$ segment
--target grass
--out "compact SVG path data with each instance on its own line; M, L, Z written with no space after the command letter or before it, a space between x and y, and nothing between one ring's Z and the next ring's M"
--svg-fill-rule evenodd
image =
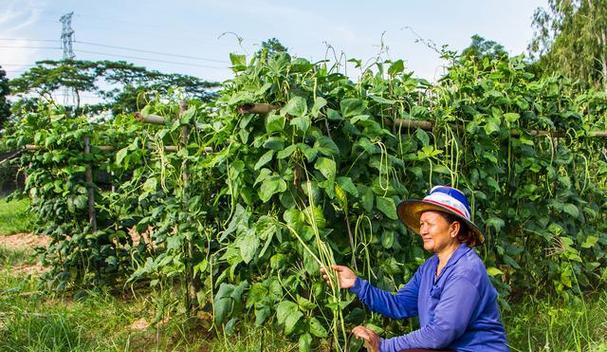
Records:
M216 336L209 318L184 320L178 314L155 325L135 327L137 321L152 322L155 318L155 306L158 302L175 299L171 292L156 294L151 292L121 297L104 292L87 290L68 295L50 295L39 286L40 282L36 275L22 275L14 268L27 264L33 264L33 260L29 253L0 247L0 352L43 351L53 352L68 351L203 351L232 352L275 351L284 352L297 350L297 345L273 330L247 325L231 336L225 335Z
M12 200L8 201L4 198L0 198L0 235L8 235L16 233L26 232L30 232L30 223L28 214L26 210L29 204L29 199L24 199Z
M504 319L508 334L509 341L512 347L512 351L581 351L602 352L607 351L607 290L587 296L576 298L568 302L546 298L541 300L531 297L516 305L514 311L504 315Z

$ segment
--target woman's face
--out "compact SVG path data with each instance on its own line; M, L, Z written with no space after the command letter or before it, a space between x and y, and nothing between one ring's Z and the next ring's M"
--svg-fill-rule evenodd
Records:
M447 248L458 243L458 241L456 237L459 230L459 223L455 222L451 224L439 213L434 211L424 211L420 218L420 236L422 237L424 249L431 252L438 253Z

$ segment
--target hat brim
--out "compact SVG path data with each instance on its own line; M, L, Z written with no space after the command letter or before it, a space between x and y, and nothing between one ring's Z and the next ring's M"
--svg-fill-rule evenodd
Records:
M465 223L476 238L476 243L479 244L484 242L484 236L480 229L475 224L449 209L433 203L425 202L422 200L405 200L400 203L397 208L397 212L400 219L404 224L414 232L418 234L420 233L420 218L422 213L426 211L437 211L452 214Z

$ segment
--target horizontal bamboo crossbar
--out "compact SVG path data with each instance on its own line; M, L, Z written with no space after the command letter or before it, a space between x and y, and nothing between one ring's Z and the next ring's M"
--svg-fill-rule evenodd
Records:
M135 112L134 115L135 119L141 122L153 124L161 125L165 124L165 120L163 117L156 115L145 115L145 116L139 112Z
M107 145L95 146L91 145L91 149L95 148L101 151L105 151L107 152L116 150L117 148ZM28 144L25 146L25 150L30 151L35 151L44 149L45 148L39 145ZM177 152L180 147L178 146L164 146L164 152ZM213 153L213 149L210 147L204 147L204 153L208 154ZM151 144L148 144L147 147L148 150L153 150L157 149Z
M279 107L275 105L264 103L258 103L254 104L245 104L239 107L238 111L242 114L249 113L258 114L262 114L269 113L270 111L278 109Z
M425 130L431 130L435 127L433 121L422 120L400 119L396 119L393 121L383 118L384 123L397 129L400 128L408 129L419 128ZM265 103L259 103L255 104L247 104L243 105L238 108L239 113L243 114L247 113L258 114L264 114L280 108L279 106ZM533 136L565 137L567 134L561 131L528 130L527 133ZM587 137L607 137L607 131L589 131ZM516 137L521 135L521 131L517 130L511 130L511 135ZM461 129L461 126L456 126L456 128Z

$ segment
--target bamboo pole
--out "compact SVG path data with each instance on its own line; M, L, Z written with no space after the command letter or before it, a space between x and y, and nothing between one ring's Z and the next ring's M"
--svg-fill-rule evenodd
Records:
M392 125L396 128L405 128L409 129L416 128L420 128L424 130L432 130L434 126L432 122L423 120L419 120L399 119L395 119Z
M254 104L245 104L239 107L238 110L240 114L250 113L257 114L262 114L269 113L270 111L278 109L279 107L275 105L264 103L258 103Z
M383 118L384 123L395 128L406 128L404 129L420 128L424 130L431 130L435 127L433 121L424 120L396 119L392 121L385 118ZM244 104L238 108L239 113L243 114L247 113L260 114L264 114L280 108L279 106L265 103L251 103L249 104ZM530 130L526 132L533 136L541 136L562 137L566 136L566 133L559 131L552 131ZM587 137L607 137L607 131L589 131ZM517 130L511 130L511 135L516 137L521 135L521 132Z
M200 289L200 281L195 279L194 266L194 246L191 240L185 243L186 256L186 278L185 282L186 294L186 299L185 303L187 313L190 314L198 308L198 304L197 293ZM190 176L188 170L188 159L184 158L182 162L183 198L183 206L185 211L187 211L189 203L189 192ZM180 136L180 148L187 148L190 134L190 127L186 125L181 127ZM179 105L180 109L180 118L187 112L187 104L185 101L181 101Z
M97 227L95 210L94 205L95 205L94 194L94 188L92 170L92 164L88 163L85 170L86 185L87 189L88 197L88 206L89 222L92 228L93 233L97 231ZM85 155L90 155L90 151L91 147L90 142L90 137L85 135L84 140L84 151Z
M107 145L95 146L91 145L90 147L99 149L101 151L106 152L113 151L117 149L116 147ZM24 147L26 151L33 151L44 150L44 146L28 144ZM178 146L164 146L164 152L177 152L180 147ZM207 154L213 153L213 148L209 147L204 147L203 152ZM155 150L154 146L151 143L146 146L150 150Z
M153 124L161 125L165 124L165 120L163 117L156 115L147 115L145 116L139 112L135 112L134 115L135 119L141 122Z

